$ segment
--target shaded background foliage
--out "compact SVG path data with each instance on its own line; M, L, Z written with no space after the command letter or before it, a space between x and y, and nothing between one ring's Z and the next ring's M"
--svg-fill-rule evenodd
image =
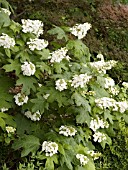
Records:
M19 21L23 18L38 19L43 21L45 25L45 30L52 25L63 26L65 25L72 26L77 23L90 22L93 27L90 32L84 39L84 41L90 49L91 54L95 55L100 52L108 59L113 59L121 61L121 66L119 63L118 67L113 69L110 73L111 77L115 78L118 82L121 81L128 81L128 59L127 55L128 49L128 9L127 0L72 0L35 0L31 2L24 0L9 0L9 3L13 6L15 13L12 17L14 20Z
M15 12L11 17L16 21L20 22L21 18L37 19L42 20L45 26L45 30L49 29L52 25L63 26L65 25L72 26L77 23L90 22L93 27L84 39L84 41L90 49L91 54L95 56L100 52L104 55L106 59L113 59L118 60L123 64L119 64L117 68L114 68L110 74L116 81L120 82L124 81L128 81L128 59L127 55L128 49L128 9L127 0L112 0L114 1L108 0L35 0L30 3L26 0L7 0L12 6ZM120 132L117 132L113 141L113 147L110 149L106 147L100 161L101 162L97 162L97 170L102 170L107 169L111 170L115 169L122 169L126 170L128 167L128 133L128 128L122 125L120 128ZM6 162L13 169L16 164L17 158L20 159L20 156L8 147L8 148L1 145L0 161L1 159L0 165ZM103 150L98 146L96 147L100 150Z

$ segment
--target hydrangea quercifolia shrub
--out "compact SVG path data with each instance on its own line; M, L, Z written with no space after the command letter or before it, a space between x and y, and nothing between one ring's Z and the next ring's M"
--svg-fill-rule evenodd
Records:
M95 161L102 155L95 149L98 142L104 149L106 145L111 145L115 130L119 129L117 125L121 118L127 120L127 114L128 106L127 95L128 83L124 81L120 88L107 74L107 70L109 70L118 63L113 60L105 62L104 58L102 54L98 54L94 61L90 61L91 55L87 46L82 42L82 38L86 36L87 32L91 29L91 24L87 23L81 24L76 24L75 26L62 28L56 26L45 34L54 35L52 41L43 39L44 32L43 23L38 20L23 19L20 24L15 22L9 18L9 12L1 9L0 15L4 18L0 24L0 58L1 62L0 77L0 84L1 98L0 106L1 110L0 115L1 137L0 140L7 145L11 145L12 149L21 152L21 157L25 158L30 157L29 162L17 163L15 168L20 169L26 168L37 169L59 170L63 169L88 170L95 170ZM54 40L60 42L57 40L63 39L64 42L60 49L58 46L52 46ZM54 38L57 34L57 39Z

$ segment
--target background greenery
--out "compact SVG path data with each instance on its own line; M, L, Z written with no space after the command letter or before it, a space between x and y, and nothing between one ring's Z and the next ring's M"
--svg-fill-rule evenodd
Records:
M128 51L128 4L127 6L128 0L70 0L36 0L29 2L26 0L11 0L9 1L13 8L16 14L12 15L13 20L19 21L23 18L38 19L43 21L47 30L52 25L63 26L65 25L72 26L77 23L89 22L93 25L93 29L90 30L90 34L85 37L84 41L90 49L91 54L95 55L100 52L104 55L106 59L112 59L119 60L122 64L112 70L111 77L115 78L119 82L124 81L128 81L128 59L127 55Z

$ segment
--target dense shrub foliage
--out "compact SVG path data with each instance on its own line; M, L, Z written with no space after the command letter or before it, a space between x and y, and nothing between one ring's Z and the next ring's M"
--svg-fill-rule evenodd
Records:
M91 24L87 22L80 24L75 24L71 26L60 27L56 26L48 31L45 31L43 22L39 20L22 19L20 23L10 19L10 14L11 8L7 2L0 1L2 5L0 9L0 61L0 86L1 98L0 107L0 128L1 133L0 140L4 150L6 147L9 152L10 161L5 162L3 153L1 157L1 166L5 169L14 169L21 170L25 169L54 170L85 170L95 170L95 164L96 160L104 156L102 152L104 148L111 148L115 135L121 128L120 122L122 120L128 123L128 97L127 93L128 85L127 81L119 85L107 74L109 70L117 64L116 60L105 61L104 56L100 53L95 56L90 54L89 48L83 43L82 39L93 29ZM113 153L116 151L113 148Z

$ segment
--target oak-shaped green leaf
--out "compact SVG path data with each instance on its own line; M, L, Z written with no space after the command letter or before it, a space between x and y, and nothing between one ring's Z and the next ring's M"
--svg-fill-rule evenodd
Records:
M10 49L7 48L5 49L5 53L10 59L11 55Z
M29 119L24 115L20 113L17 113L14 118L15 121L17 126L17 132L18 136L22 136L25 132L28 134L33 134L37 132L39 127L35 122L31 121L31 119Z
M44 113L44 110L47 109L48 111L48 106L49 106L48 102L41 96L37 97L39 98L31 99L31 101L33 104L32 111L34 112L38 110L40 110L41 113Z
M12 29L15 34L16 32L19 33L21 29L21 25L17 22L15 22L12 20L11 22L10 29ZM20 44L21 43L17 43L17 44L22 45L24 45L24 43ZM18 42L22 41L20 40L18 40Z
M34 53L41 56L40 59L43 60L48 60L48 59L50 55L50 53L49 49L44 49L42 50L38 51L40 50L35 50Z
M9 14L7 14L1 10L0 13L0 27L4 26L2 27L8 27L10 24L10 19L8 15Z
M65 63L61 62L62 63L54 63L53 68L54 66L55 72L59 74L63 72L63 70L67 71L68 69L68 68Z
M32 135L24 135L24 136L20 138L14 142L12 148L15 150L17 150L21 148L23 149L21 153L21 157L25 157L26 156L31 152L36 152L39 148L40 145L39 138L36 137Z
M83 123L87 123L89 127L91 119L91 118L88 112L89 111L85 111L87 110L83 107L84 108L80 107L82 108L76 108L76 112L77 110L79 114L76 116L76 122L82 124Z
M84 63L90 61L90 55L89 48L80 40L71 40L67 43L66 47L70 50L72 50L73 55L77 58L82 62Z
M74 103L72 101L66 94L69 92L65 93L66 92L60 92L60 91L55 89L53 82L48 81L47 83L46 81L46 85L39 88L40 93L39 91L38 95L47 94L49 94L49 96L47 100L48 103L52 103L57 102L57 103L59 107L66 106L67 106ZM43 99L42 100L43 102Z
M45 71L49 73L47 74L51 74L51 70L50 66L49 66L44 62L37 62L36 65L39 69L40 67L40 69L43 73Z
M62 158L61 163L62 167L65 163L66 165L67 166L69 170L73 170L73 167L71 162L72 162L74 155L73 157L73 153L72 150L66 150L65 154L66 152L65 156L62 156L61 160Z
M45 168L49 170L54 170L54 164L53 160L49 157L48 157L45 164Z
M104 117L106 121L108 119L112 125L113 123L113 121L114 117L109 110L105 110L104 113Z
M22 93L26 93L24 94L29 95L30 93L31 88L35 93L36 89L35 84L37 84L37 82L35 78L31 77L24 76L20 75L18 80L16 81L16 85L22 85Z
M3 129L5 129L5 126L6 124L11 126L16 127L16 124L14 120L13 116L11 116L5 113L0 112L0 127Z
M61 39L65 38L65 39L67 42L68 38L65 33L63 29L57 26L54 26L56 27L52 29L47 32L51 35L53 35L57 34L57 39Z
M58 144L58 148L59 152L63 155L65 155L65 152L63 146L60 144Z
M105 149L106 144L108 144L110 146L112 143L112 141L110 137L106 134L106 140L104 140L100 143L103 149Z
M24 50L24 46L25 45L23 45L19 47L23 49L23 50L17 53L17 55L15 57L17 60L19 57L21 62L30 61L30 56L28 52L30 51L28 50Z
M97 83L95 82L91 82L91 87L92 89L91 90L95 91L96 95L94 96L97 98L105 97L109 97L109 93Z
M10 64L7 64L3 66L3 70L4 68L6 72L10 72L15 71L16 72L16 76L17 74L18 76L21 71L21 65L19 61L19 60L16 59L16 60L9 59L8 62L10 62Z
M58 164L58 162L57 155L53 155L52 157L48 157L45 164L45 168L49 170L54 170L54 163Z
M46 100L50 103L53 103L55 100L57 102L59 107L66 106L68 106L70 103L70 99L68 99L65 95L65 93L59 91L54 88L51 88L49 92L50 95L48 99Z
M77 92L74 92L72 96L70 97L73 99L74 99L77 106L82 106L86 109L85 110L90 112L91 110L91 108L88 101L87 101L85 97L81 96L81 94Z

